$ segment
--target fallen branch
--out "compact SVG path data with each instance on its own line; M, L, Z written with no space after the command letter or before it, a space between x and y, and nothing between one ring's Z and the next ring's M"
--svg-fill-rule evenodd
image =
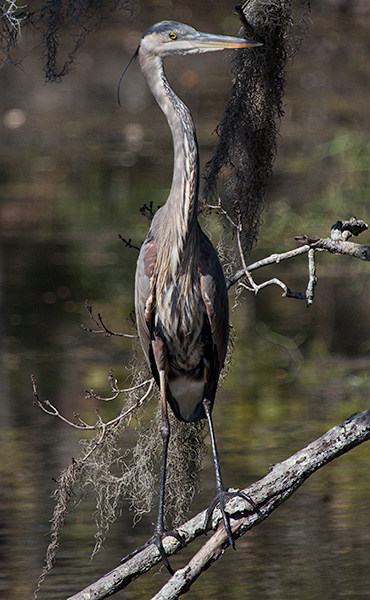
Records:
M251 497L257 506L251 510L251 505L240 497L236 497L228 502L227 509L231 519L231 525L234 536L238 538L265 519L297 490L310 475L331 461L352 449L370 438L370 409L363 412L356 413L343 422L333 427L322 436L281 463L273 465L266 476L243 491L246 495ZM212 525L216 532L193 557L186 566L178 570L151 600L174 600L187 591L198 577L214 562L220 558L229 544L223 525L220 512L215 510ZM129 560L116 568L82 591L67 600L99 600L109 597L125 587L132 581L161 561L159 553L155 546L149 546ZM187 545L200 535L205 533L205 510L183 525L178 530ZM181 550L181 544L171 536L164 540L165 553L169 555Z

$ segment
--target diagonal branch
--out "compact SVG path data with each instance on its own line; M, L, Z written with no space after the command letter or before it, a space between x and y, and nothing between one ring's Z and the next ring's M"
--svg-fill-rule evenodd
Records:
M232 530L235 538L242 536L251 528L267 518L272 512L298 489L310 475L331 461L360 444L370 439L370 409L363 412L356 413L343 422L333 427L322 436L284 461L273 466L265 477L243 491L255 501L256 508L252 510L250 504L239 497L233 498L226 506L231 519ZM187 591L199 576L214 562L220 558L229 544L225 530L221 523L222 519L219 511L215 511L212 526L217 531L193 557L186 566L178 570L151 600L174 600ZM155 546L149 546L125 563L119 566L82 591L67 600L104 599L121 590L140 575L146 572L161 560L159 553ZM188 546L198 536L205 533L205 510L178 529ZM167 554L172 554L182 549L180 543L173 538L167 538L164 542L164 547Z

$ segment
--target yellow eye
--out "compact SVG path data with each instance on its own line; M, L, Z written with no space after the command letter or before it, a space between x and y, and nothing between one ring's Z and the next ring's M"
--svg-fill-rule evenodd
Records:
M169 37L173 40L176 40L177 38L177 34L172 32L173 33L169 33Z

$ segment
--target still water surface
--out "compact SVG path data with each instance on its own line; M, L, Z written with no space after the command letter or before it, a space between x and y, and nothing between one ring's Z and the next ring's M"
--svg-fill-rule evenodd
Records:
M127 321L133 308L133 282L136 254L119 241L118 234L140 244L148 225L137 209L145 202L164 203L170 180L171 141L161 116L147 93L136 65L123 92L124 112L115 106L114 87L124 61L115 26L86 48L80 63L60 86L43 86L38 59L28 60L24 71L2 70L2 121L0 282L1 286L0 491L0 597L6 600L30 599L44 560L53 505L53 480L79 451L80 433L34 408L30 375L36 374L41 398L48 398L72 420L74 410L93 423L96 403L83 399L86 387L108 395L107 377L110 367L125 386L132 349L132 341L88 334L80 328L81 322L91 326L83 304L87 297L114 331L131 330ZM233 367L216 401L214 416L225 482L235 487L243 487L265 474L270 464L282 460L351 414L369 406L370 282L368 266L330 257L320 257L316 304L308 311L303 304L281 299L279 289L264 290L257 298L245 297L232 314L237 340ZM370 217L368 207L370 156L368 28L360 13L341 17L315 9L313 15L315 27L296 60L287 91L287 105L275 174L269 193L270 210L266 215L257 256L290 248L297 233L323 234L337 218ZM268 520L237 542L237 552L228 551L221 561L198 580L187 597L225 600L229 598L333 600L338 598L363 599L370 596L370 504L369 449L366 443L316 474ZM128 504L122 503L122 513L110 529L102 551L90 562L95 530L93 497L86 499L66 520L57 560L39 595L41 599L63 600L115 566L123 555L150 536L155 513L145 516L133 530ZM170 63L169 72L196 118L203 158L210 153L215 139L210 137L227 97L226 61L201 57L181 64L180 72L190 68L199 80L192 90L188 75L177 81L177 63ZM168 578L161 568L119 593L116 598L149 599ZM201 476L202 488L192 507L191 515L204 508L213 496L213 471L209 453ZM305 261L293 265L280 265L278 274L294 289L305 289ZM105 419L111 418L120 411L120 400L98 408ZM181 567L194 552L194 547L173 558L173 567ZM129 430L121 444L129 448L135 441L135 432ZM142 15L135 24L141 32L146 26ZM203 23L199 16L200 29L211 30L211 24ZM188 4L197 26L196 8ZM337 78L338 64L347 76ZM107 66L105 55L116 57ZM221 32L220 18L213 27ZM155 15L150 22L169 15Z

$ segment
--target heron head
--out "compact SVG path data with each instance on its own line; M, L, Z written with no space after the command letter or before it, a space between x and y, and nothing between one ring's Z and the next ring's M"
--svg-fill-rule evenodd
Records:
M151 26L144 34L136 51L121 74L118 85L117 90L118 103L120 104L119 91L122 79L128 68L134 59L139 55L142 59L141 63L142 67L146 57L152 56L160 60L167 56L174 55L192 54L225 49L232 49L254 47L261 46L261 43L249 39L210 34L199 32L193 28L180 22L172 21L162 21Z
M171 55L182 54L192 54L225 49L229 49L253 47L262 45L261 43L246 39L219 35L210 34L199 32L190 26L174 21L163 21L153 25L146 31L141 40L140 45L138 50L147 52L155 55L161 58Z

